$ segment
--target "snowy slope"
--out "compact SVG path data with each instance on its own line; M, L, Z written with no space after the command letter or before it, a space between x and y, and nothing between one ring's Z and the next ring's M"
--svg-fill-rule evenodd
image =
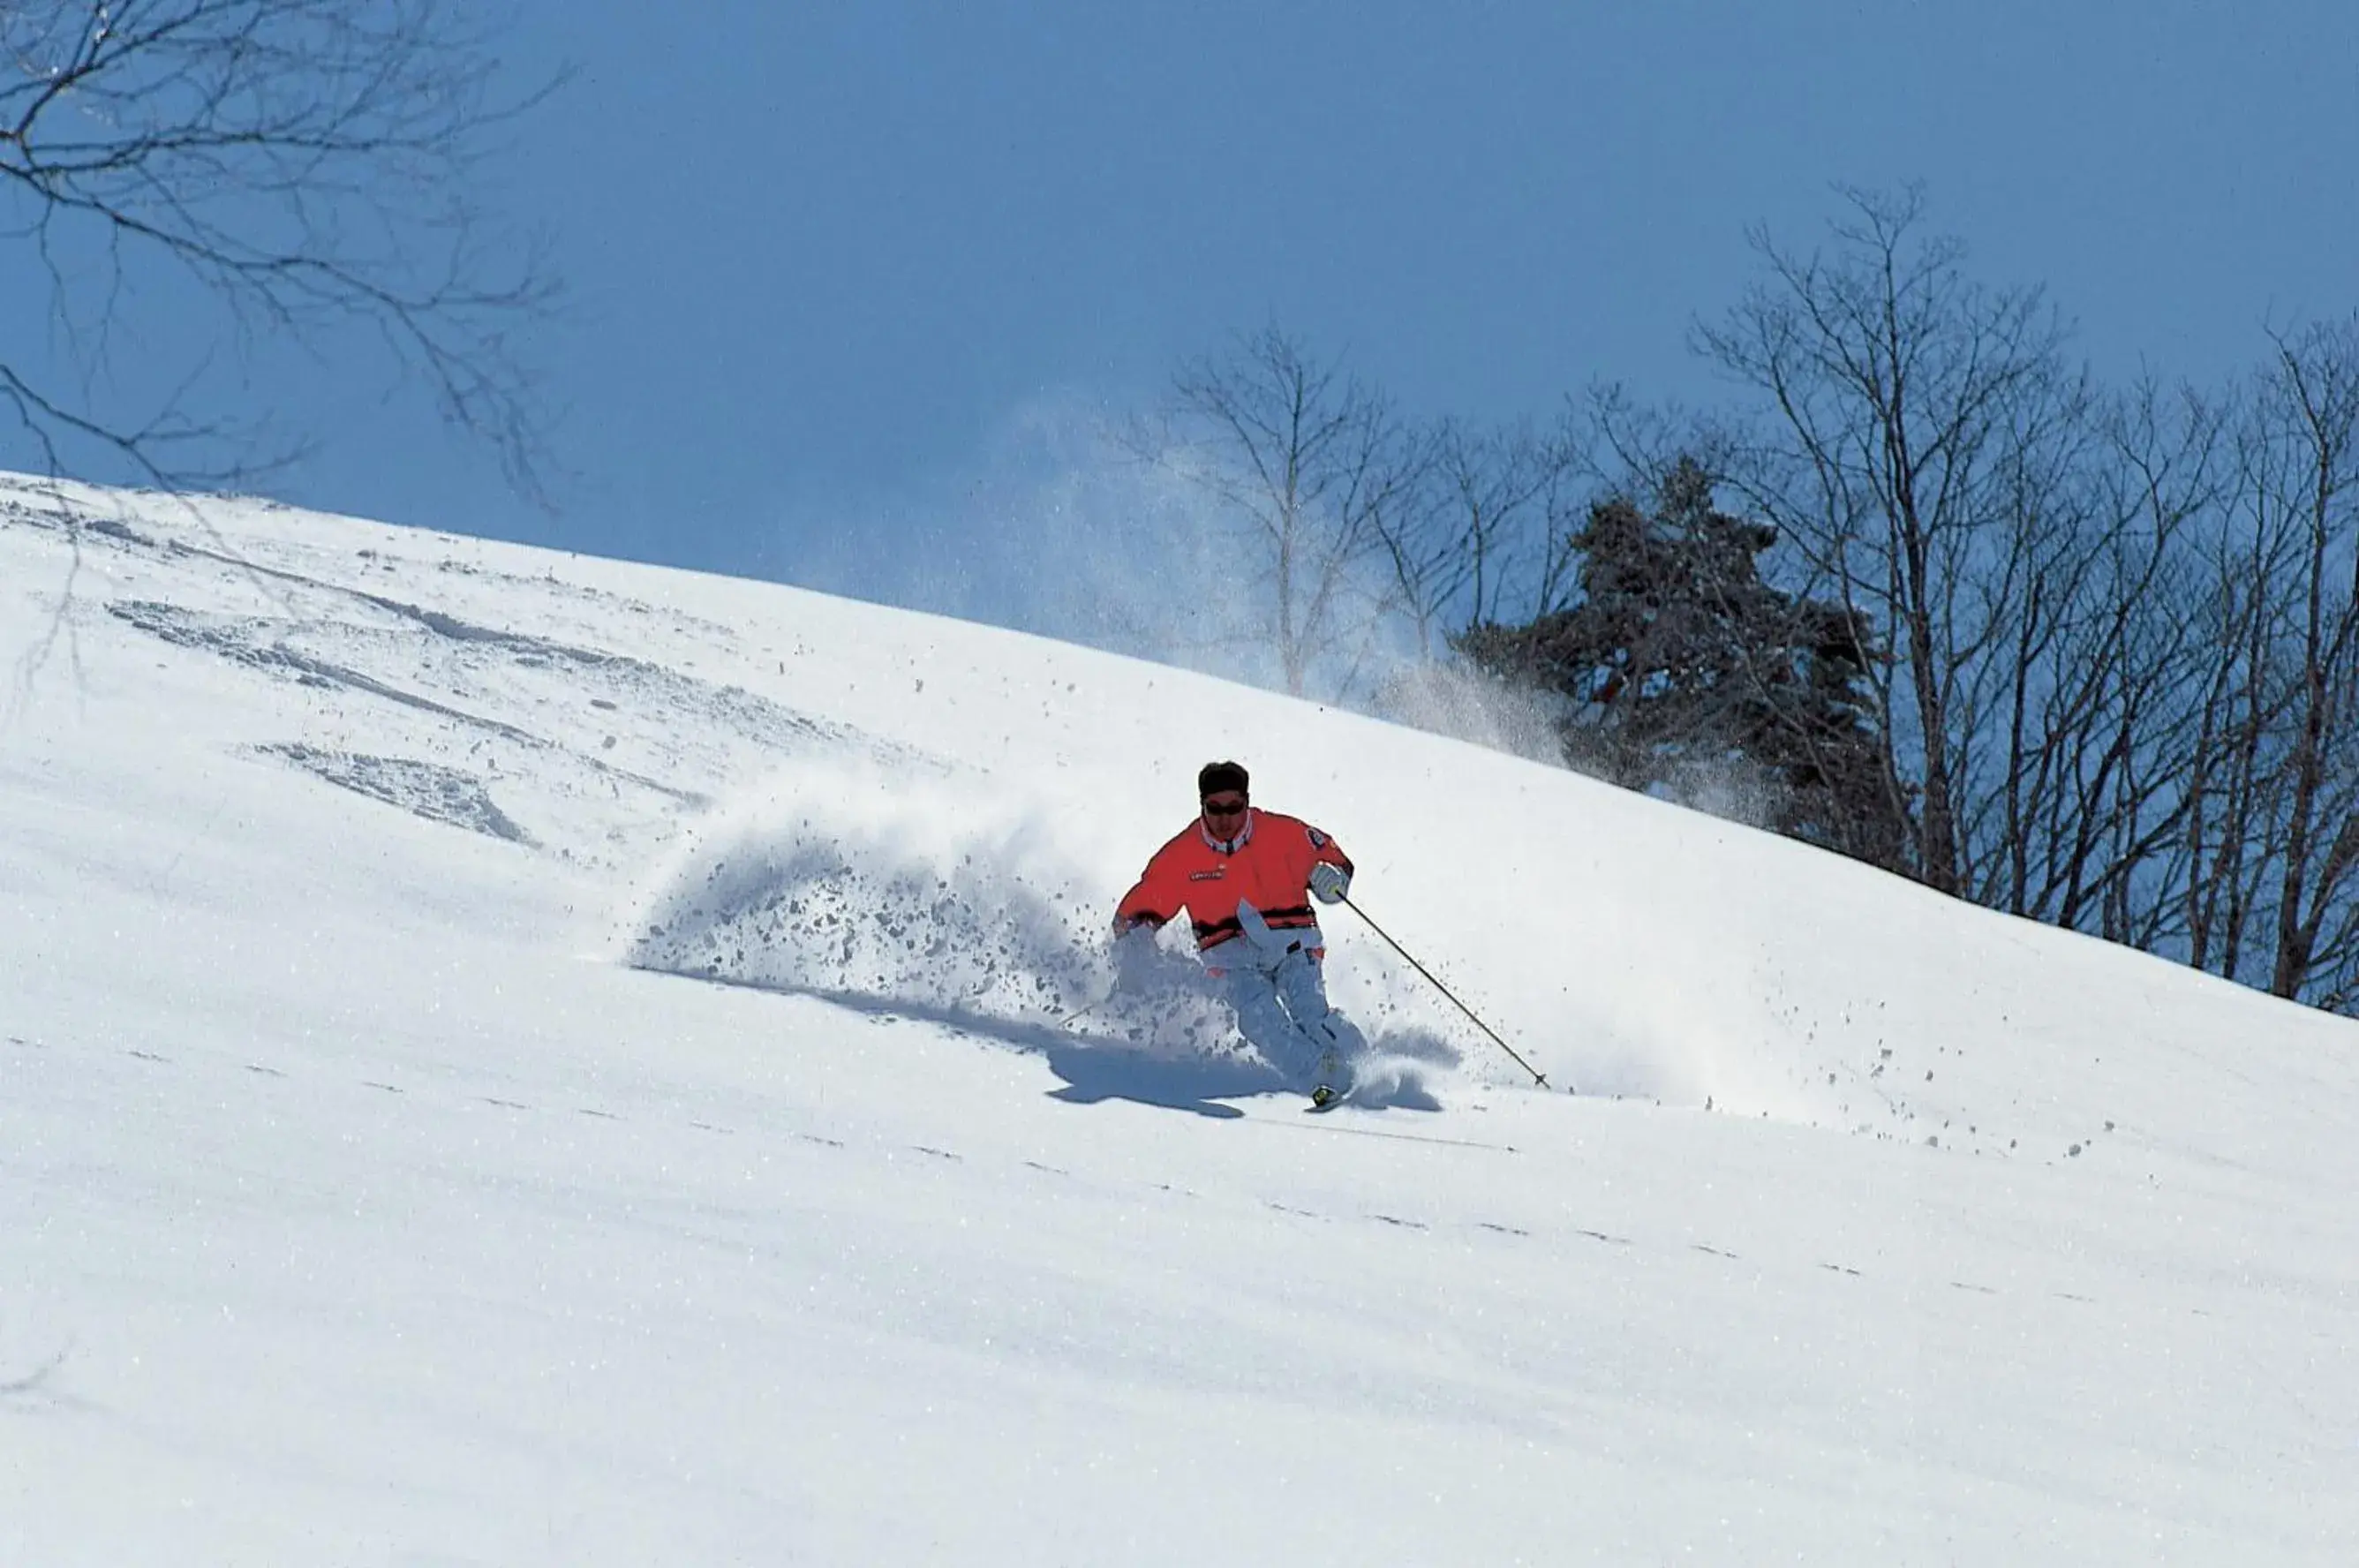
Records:
M2359 1525L2359 1054L2352 1028L2101 944L1964 909L1854 865L1518 760L1194 676L1007 633L797 592L266 507L73 492L82 530L38 486L0 488L0 643L14 673L0 717L0 1563L2351 1562ZM1090 943L1143 856L1187 818L1196 765L1229 754L1254 767L1258 799L1332 830L1363 866L1354 896L1577 1097L1534 1092L1346 914L1329 920L1335 993L1387 1052L1376 1103L1309 1118L1221 1038L1180 970L1162 1008L1072 1013L1106 985Z

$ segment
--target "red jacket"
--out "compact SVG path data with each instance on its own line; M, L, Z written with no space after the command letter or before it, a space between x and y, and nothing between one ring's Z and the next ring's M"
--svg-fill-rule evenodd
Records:
M1118 928L1140 924L1158 927L1187 908L1200 951L1208 951L1241 934L1238 903L1248 900L1273 930L1318 931L1316 919L1307 895L1310 867L1322 860L1351 873L1353 864L1328 835L1297 818L1255 809L1235 840L1214 841L1201 818L1172 838L1150 860L1138 881L1122 899L1115 916Z

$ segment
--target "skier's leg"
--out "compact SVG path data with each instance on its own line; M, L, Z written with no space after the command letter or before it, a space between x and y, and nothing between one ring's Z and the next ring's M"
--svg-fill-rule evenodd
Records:
M1348 1051L1364 1050L1365 1042L1358 1029L1330 1004L1324 990L1322 965L1323 949L1301 948L1288 953L1277 966L1273 984L1293 1021L1315 1041Z
M1347 1090L1367 1045L1360 1030L1329 1003L1324 991L1321 949L1301 948L1287 953L1277 968L1274 985L1290 1018L1319 1055L1316 1075L1340 1091Z
M1299 1082L1307 1086L1317 1062L1320 1046L1298 1027L1280 998L1276 976L1250 962L1238 962L1227 969L1227 988L1241 1035L1274 1067L1290 1082Z

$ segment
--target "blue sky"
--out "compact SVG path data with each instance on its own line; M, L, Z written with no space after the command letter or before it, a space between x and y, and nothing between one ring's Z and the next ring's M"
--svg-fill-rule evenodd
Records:
M1604 4L799 5L717 0L682 13L607 0L527 0L507 51L527 74L567 60L578 72L488 170L517 221L551 231L571 304L532 345L556 407L551 513L507 493L490 456L438 428L424 402L329 364L265 355L240 395L306 414L321 449L277 485L302 505L888 596L913 597L913 571L1023 556L1032 505L1092 417L1150 402L1178 361L1273 319L1348 358L1416 412L1538 417L1593 378L1703 403L1722 395L1684 347L1689 321L1726 308L1754 273L1746 224L1806 243L1833 207L1829 183L1928 183L1934 226L1964 235L1987 279L2046 282L2100 367L2219 378L2257 356L2264 321L2358 305L2359 14L2341 3L2046 0L1959 4Z

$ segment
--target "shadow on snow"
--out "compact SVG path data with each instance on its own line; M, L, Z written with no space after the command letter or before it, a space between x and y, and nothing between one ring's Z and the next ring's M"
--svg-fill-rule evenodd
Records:
M1130 1042L1047 1024L1014 1020L950 1005L734 975L716 971L697 972L636 964L645 972L771 994L808 997L880 1019L913 1019L1041 1056L1062 1083L1049 1097L1082 1106L1116 1099L1224 1120L1245 1114L1229 1100L1291 1091L1282 1073L1257 1059L1245 1056L1167 1055L1140 1050ZM1437 1111L1442 1108L1412 1071L1377 1068L1348 1101L1363 1107Z

